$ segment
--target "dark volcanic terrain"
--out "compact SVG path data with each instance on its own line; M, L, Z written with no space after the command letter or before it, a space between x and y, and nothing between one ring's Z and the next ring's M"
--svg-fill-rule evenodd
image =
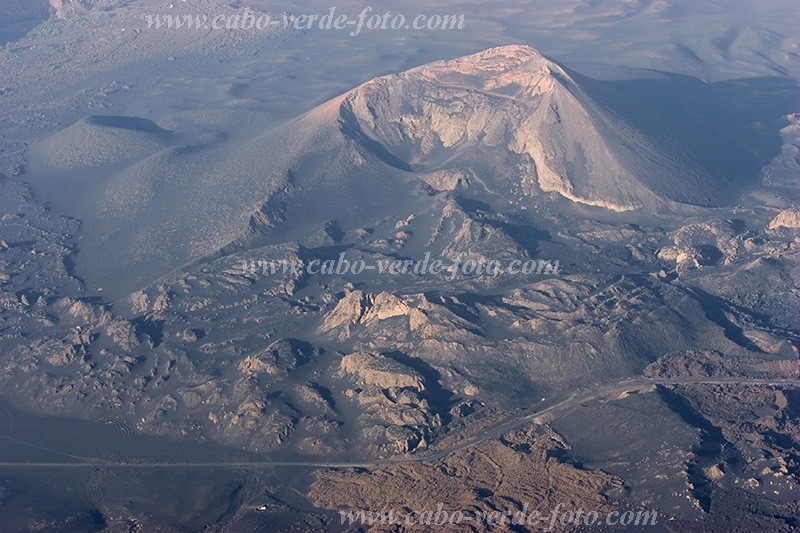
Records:
M0 0L2 136L0 150L0 518L12 530L343 530L337 510L447 508L479 513L581 508L586 511L658 510L660 531L794 531L800 524L800 368L798 364L800 293L800 91L791 71L798 54L775 54L769 76L746 53L699 72L665 73L640 62L611 80L522 44L464 46L448 41L443 53L428 51L334 75L347 59L304 72L296 63L311 60L304 30L159 32L147 29L142 15L166 9L156 2L55 1L25 8ZM176 12L234 11L245 5L268 11L262 3L175 2ZM445 265L439 273L413 269L432 258ZM366 265L364 270L320 268L338 261ZM491 262L500 268L491 274L461 267ZM396 262L412 265L395 273L383 271ZM727 46L748 38L742 29Z

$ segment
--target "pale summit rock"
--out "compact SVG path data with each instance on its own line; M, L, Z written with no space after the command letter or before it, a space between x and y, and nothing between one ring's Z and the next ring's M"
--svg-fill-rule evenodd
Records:
M624 122L605 112L565 69L528 46L513 45L490 49L470 56L427 64L399 74L376 78L347 93L342 100L341 113L345 129L366 142L386 163L418 173L436 189L450 189L467 182L458 175L465 170L474 171L475 179L496 192L530 197L553 192L572 201L617 211L659 206L674 200L701 203L715 184L687 163L663 152Z

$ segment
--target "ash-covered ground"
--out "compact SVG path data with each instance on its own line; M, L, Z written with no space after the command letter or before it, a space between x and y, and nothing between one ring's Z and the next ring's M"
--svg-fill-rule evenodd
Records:
M473 518L533 511L657 512L655 531L793 531L799 526L798 329L800 129L799 22L792 2L775 1L768 10L753 2L523 2L371 5L375 12L464 14L462 30L329 30L276 25L260 30L147 27L153 16L294 16L327 12L332 6L249 1L0 0L0 481L0 516L9 531L429 530L429 524L342 524L340 511L461 511ZM515 525L473 519L450 530L508 530ZM337 7L355 20L364 6Z

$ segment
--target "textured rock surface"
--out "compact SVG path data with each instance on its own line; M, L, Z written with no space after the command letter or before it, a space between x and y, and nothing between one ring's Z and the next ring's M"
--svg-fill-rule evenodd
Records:
M791 209L789 210L785 210L779 213L769 224L769 229L775 229L780 227L791 228L800 228L800 210L796 209Z

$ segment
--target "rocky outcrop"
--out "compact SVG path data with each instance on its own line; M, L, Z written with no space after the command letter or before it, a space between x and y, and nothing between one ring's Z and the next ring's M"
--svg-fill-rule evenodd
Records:
M481 213L480 217L467 212L455 200L449 200L442 208L441 214L432 230L430 245L442 245L442 256L454 261L459 260L461 264L471 261L487 264L492 261L508 261L527 258L529 254L501 227L503 222L491 213Z
M671 234L674 244L660 249L657 254L658 258L676 263L676 271L682 272L718 263L729 264L740 258L747 250L751 236L742 233L732 220L712 219L707 221L685 225Z
M343 357L340 366L342 372L356 376L360 382L384 389L395 388L412 388L422 392L424 388L423 379L416 371L389 358L378 354L362 353L353 353Z
M396 343L404 338L452 340L459 342L477 341L479 337L479 331L476 325L462 316L472 312L455 297L443 297L424 294L415 294L398 296L385 292L374 294L357 290L348 292L326 316L321 327L322 331L336 334L339 338L349 338L355 334L356 328L369 333L369 337L375 342L393 337Z
M649 377L670 378L717 378L756 377L763 379L790 379L797 378L800 374L800 364L795 353L792 359L765 360L755 357L732 356L711 350L688 350L678 353L667 353L645 369L644 374Z
M118 318L105 327L105 334L111 338L116 345L126 352L130 352L140 345L135 328L131 322L124 319Z
M426 445L432 431L441 426L441 416L434 412L426 396L427 389L424 376L411 367L385 355L359 352L343 356L340 365L340 374L350 380L354 387L347 390L346 395L358 402L362 410L361 418L364 437L370 442L374 442L380 450L389 447L393 451L405 453Z
M89 10L96 4L100 3L101 0L49 0L52 7L57 17L62 19L79 14L85 13Z
M262 373L272 375L286 375L297 366L307 361L311 355L311 346L293 339L283 339L273 343L265 349L242 359L238 366L239 370L246 375L257 375Z
M770 223L768 227L771 231L781 227L788 228L800 228L800 209L789 209L780 212Z

